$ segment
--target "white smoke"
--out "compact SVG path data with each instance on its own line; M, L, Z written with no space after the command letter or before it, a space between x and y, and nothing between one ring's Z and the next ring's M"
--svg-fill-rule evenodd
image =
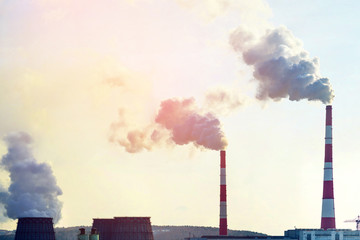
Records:
M10 173L10 178L11 182L9 188L5 191L0 192L0 202L4 205L7 217L14 219L21 217L52 217L55 223L61 218L61 213L62 203L58 200L58 196L62 194L61 189L57 186L56 181L51 168L47 163L38 163L32 154L31 144L33 140L26 132L18 132L7 135L4 139L8 148L8 153L3 156L1 160L2 167Z
M310 58L308 53L303 48L301 41L294 37L287 27L281 27L269 30L261 37L257 38L244 28L240 27L233 32L230 37L230 43L235 51L241 54L242 58L247 65L253 66L254 70L253 75L259 84L258 88L257 99L264 100L270 98L274 100L279 100L283 98L288 98L293 101L297 101L304 99L320 101L325 104L331 103L334 97L334 94L328 79L320 77L319 66L319 62L317 58Z

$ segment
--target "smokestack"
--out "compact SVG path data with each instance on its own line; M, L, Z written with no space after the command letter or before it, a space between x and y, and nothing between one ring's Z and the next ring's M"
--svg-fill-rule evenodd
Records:
M326 121L325 144L325 156L324 175L323 192L322 209L321 228L325 230L330 229L336 229L335 222L334 197L333 186L333 177L332 154L332 105L327 105L326 108Z
M220 163L221 161L220 168L220 216L219 231L219 235L227 235L227 213L226 194L226 151L222 150L221 152L220 150Z

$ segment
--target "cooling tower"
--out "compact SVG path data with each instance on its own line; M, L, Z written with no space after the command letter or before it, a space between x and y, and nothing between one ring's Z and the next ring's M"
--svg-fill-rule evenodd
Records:
M227 209L226 190L226 152L222 150L221 152L220 150L220 214L219 231L219 235L227 235Z
M99 234L99 240L154 240L150 221L150 217L116 217L113 219L93 219L93 228L96 228Z
M18 219L17 228L15 236L15 240L55 240L55 234L53 226L52 218L32 217L23 217L25 218L20 218Z
M114 219L93 219L93 223L92 227L97 229L97 230L99 234L99 240L111 240L112 238L112 227Z
M323 190L322 211L321 224L321 228L325 230L330 229L336 229L335 222L334 197L333 184L332 148L332 106L330 105L326 107L326 119L325 142L325 154L324 175Z

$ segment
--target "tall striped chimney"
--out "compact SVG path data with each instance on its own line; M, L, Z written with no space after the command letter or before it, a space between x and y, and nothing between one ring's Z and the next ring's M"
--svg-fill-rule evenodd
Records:
M335 217L334 202L333 181L333 177L332 154L332 105L327 105L326 108L326 120L325 143L325 158L324 173L323 192L322 209L321 228L325 230L333 228L335 230Z
M220 216L219 231L219 235L227 235L227 212L226 193L226 152L223 150L221 150L220 153L220 201Z

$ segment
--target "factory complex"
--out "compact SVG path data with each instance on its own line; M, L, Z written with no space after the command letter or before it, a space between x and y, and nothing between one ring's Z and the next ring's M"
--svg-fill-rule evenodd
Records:
M355 231L348 229L330 229L326 230L320 229L294 229L292 230L288 230L284 232L284 236L227 236L203 236L199 238L185 238L185 240L220 240L224 239L245 240L360 240L360 231Z
M285 231L283 236L229 236L227 225L227 205L226 182L226 151L220 150L220 205L219 228L219 234L213 236L191 237L185 238L185 240L218 240L222 239L261 240L360 240L360 230L353 231L349 229L336 229L335 218L333 179L332 130L332 107L330 104L326 109L325 140L325 152L324 167L323 190L322 205L321 224L319 229L294 229ZM150 217L115 217L113 218L94 218L91 233L86 235L84 228L79 229L78 240L154 240ZM55 235L53 227L52 218L19 218L15 238L15 240L55 240ZM357 227L360 222L360 216L357 222Z
M220 211L219 236L203 236L200 238L186 238L186 240L203 240L210 239L214 240L219 239L232 239L251 240L258 239L279 240L277 239L286 240L360 240L360 230L353 231L349 229L336 229L335 218L333 176L332 131L332 106L328 105L326 108L325 135L325 150L324 167L323 190L322 205L321 228L317 229L298 229L288 230L284 232L284 236L231 236L227 235L227 225L226 202L226 186L225 155L225 151L220 151ZM357 221L357 229L360 221Z

